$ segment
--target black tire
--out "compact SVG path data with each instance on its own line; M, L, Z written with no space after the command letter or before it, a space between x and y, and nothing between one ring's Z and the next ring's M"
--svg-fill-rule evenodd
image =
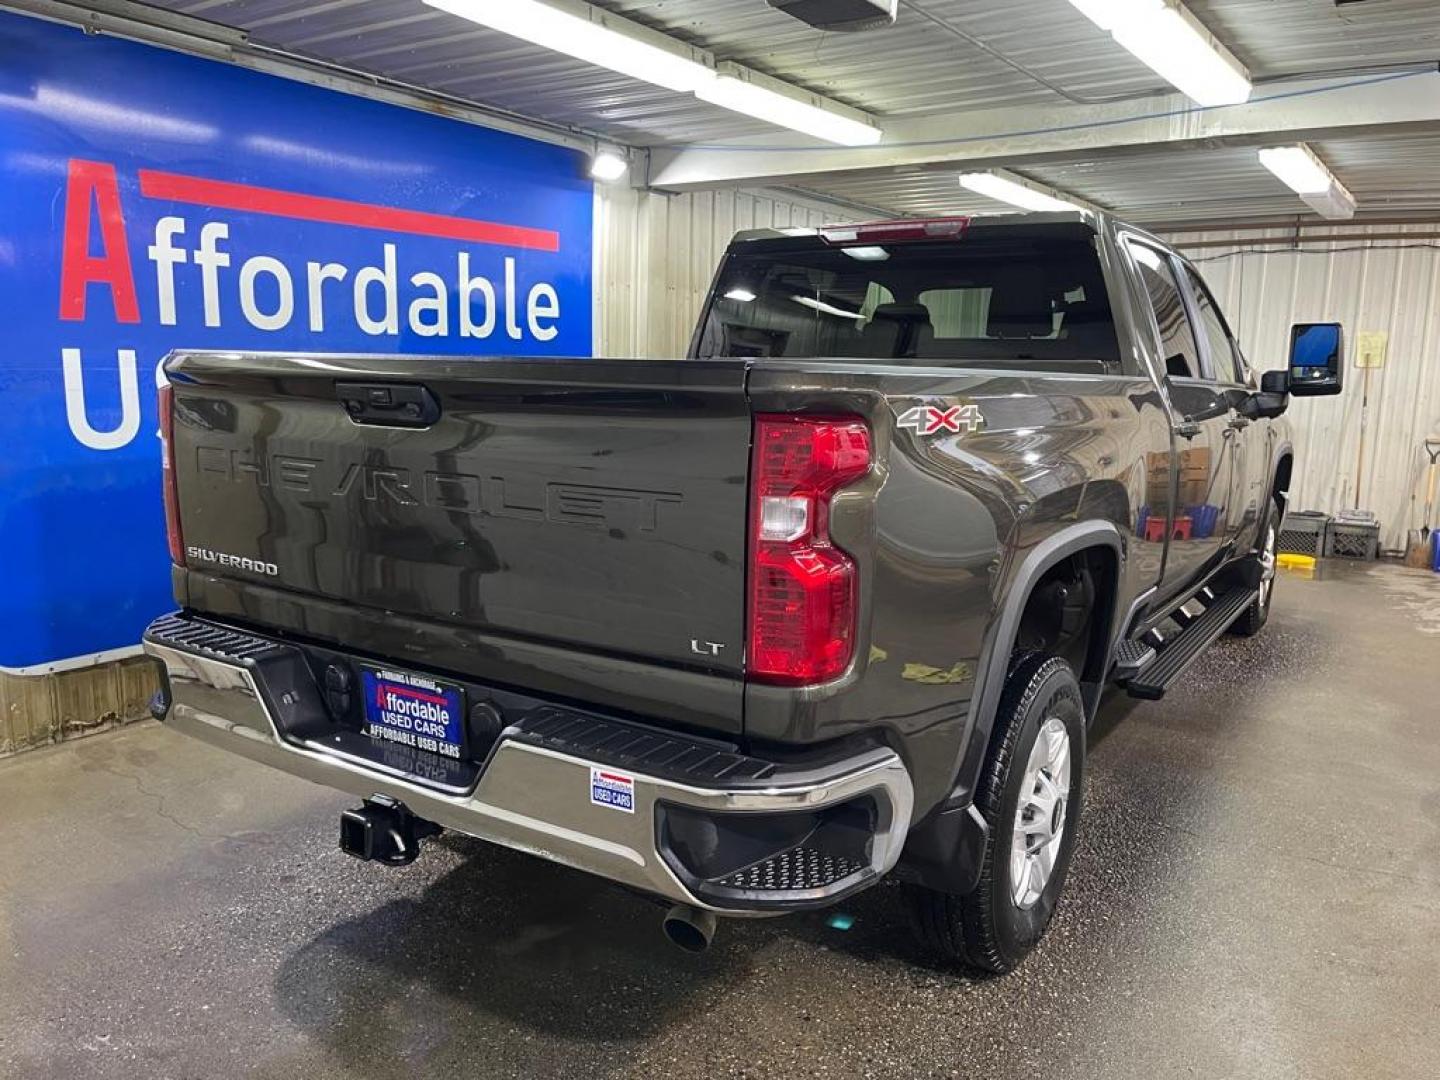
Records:
M1040 941L1052 917L1070 865L1081 810L1085 755L1085 713L1079 685L1071 666L1061 657L1041 654L1024 657L1010 671L993 727L989 751L974 802L990 829L977 889L964 897L907 883L903 891L914 932L928 952L945 961L960 962L988 972L1003 973L1014 969ZM1012 841L1027 767L1042 725L1051 717L1059 718L1069 739L1069 795L1056 813L1064 822L1050 874L1037 898L1022 907L1016 898L1011 868Z
M1254 555L1262 564L1262 584L1255 598L1230 627L1228 632L1239 637L1254 637L1266 625L1272 604L1276 577L1274 566L1279 525L1281 521L1282 510L1277 501L1262 529L1260 543ZM1269 562L1268 570L1265 565L1267 558Z

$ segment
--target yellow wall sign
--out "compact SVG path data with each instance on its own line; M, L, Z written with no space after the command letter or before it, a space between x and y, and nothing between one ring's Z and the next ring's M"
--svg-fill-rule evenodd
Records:
M1388 331L1362 331L1358 335L1355 366L1359 368L1379 368L1384 366L1388 348Z

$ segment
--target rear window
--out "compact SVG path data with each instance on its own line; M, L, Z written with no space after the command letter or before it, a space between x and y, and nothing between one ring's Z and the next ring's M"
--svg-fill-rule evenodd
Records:
M815 238L740 244L724 263L698 341L698 356L824 358L1110 373L1121 371L1119 347L1093 235L1068 228L1063 236L995 227L973 230L956 240L833 247Z

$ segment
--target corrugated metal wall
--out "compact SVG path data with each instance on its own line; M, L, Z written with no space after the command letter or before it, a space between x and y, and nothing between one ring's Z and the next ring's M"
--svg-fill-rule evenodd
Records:
M141 656L100 665L41 676L18 677L0 673L0 757L116 727L149 716L148 701L159 686L154 663Z
M596 354L648 358L684 355L724 247L738 230L766 227L815 227L828 221L855 220L866 214L774 192L738 190L710 191L668 195L625 188L596 186Z
M1293 399L1288 415L1294 429L1297 454L1292 507L1332 512L1357 506L1374 511L1382 521L1382 547L1402 550L1407 529L1420 526L1428 461L1419 445L1426 434L1440 434L1440 228L1419 224L1339 227L1317 230L1342 239L1283 247L1255 248L1255 240L1293 238L1293 230L1180 233L1168 237L1196 260L1238 334L1251 365L1259 370L1284 367L1292 322L1339 321L1348 335L1345 393L1333 398ZM1381 330L1389 335L1386 366L1370 371L1367 403L1365 372L1354 368L1360 332ZM1221 246L1194 246L1229 241Z

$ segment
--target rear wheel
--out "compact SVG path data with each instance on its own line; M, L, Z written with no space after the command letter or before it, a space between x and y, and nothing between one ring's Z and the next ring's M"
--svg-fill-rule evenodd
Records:
M1260 584L1255 598L1230 627L1230 633L1246 638L1258 634L1268 620L1276 576L1277 534L1281 511L1277 503L1264 529L1263 538L1256 556L1260 563L1261 575Z
M1076 675L1063 657L1042 655L1025 658L1010 672L992 733L990 751L974 802L990 829L977 889L967 896L956 896L909 884L904 890L912 924L923 945L939 957L1000 974L1014 969L1037 944L1051 920L1068 871L1080 814L1085 748L1084 708Z

